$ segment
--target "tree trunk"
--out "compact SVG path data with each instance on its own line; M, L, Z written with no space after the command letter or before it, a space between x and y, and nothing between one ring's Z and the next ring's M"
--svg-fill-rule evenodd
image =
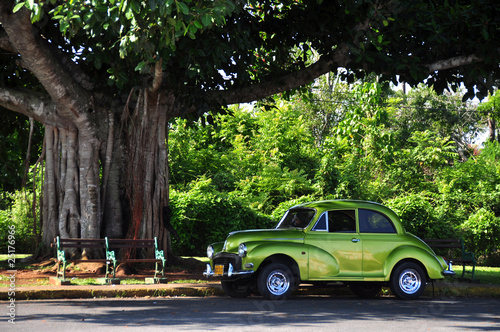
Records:
M150 238L157 237L161 247L167 247L167 234L164 230L162 211L168 204L167 156L166 135L167 115L173 106L173 95L162 99L159 95L148 90L141 90L138 94L137 102L132 112L129 114L129 108L125 107L123 126L126 131L126 140L127 162L125 168L125 188L130 206L130 218L127 233L127 238Z
M488 118L489 139L490 142L494 142L495 141L496 131L496 123L494 119L490 117L491 118Z

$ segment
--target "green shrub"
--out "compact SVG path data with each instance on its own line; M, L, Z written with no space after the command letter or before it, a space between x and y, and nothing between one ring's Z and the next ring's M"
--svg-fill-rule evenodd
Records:
M7 253L10 249L14 248L16 253L32 253L33 235L33 222L32 207L31 203L33 195L32 193L18 191L12 194L7 193L7 195L12 204L4 210L0 210L0 252ZM8 243L9 237L9 230L14 230L14 239L15 243L13 245Z
M495 253L498 248L497 246L500 242L500 218L496 217L493 211L486 208L482 208L469 216L468 220L463 223L460 227L464 235L464 239L467 244L467 248L475 253L476 257L483 255L487 257L490 253Z
M386 201L385 204L396 212L399 216L403 225L407 232L411 233L423 239L426 238L443 238L456 237L453 226L442 220L437 220L435 209L432 203L432 199L422 194L410 194L405 196L399 197Z
M197 182L193 188L187 192L172 192L170 203L172 210L172 218L171 222L180 237L173 239L173 250L176 255L189 256L205 256L206 246L211 243L225 240L229 232L234 231L248 229L268 228L273 226L273 222L267 217L258 214L252 210L244 206L236 200L227 197L215 190L209 181Z

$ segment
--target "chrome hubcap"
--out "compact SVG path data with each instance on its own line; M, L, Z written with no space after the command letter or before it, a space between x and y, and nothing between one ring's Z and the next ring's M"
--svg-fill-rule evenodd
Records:
M407 269L401 273L399 280L399 285L401 290L406 293L409 294L413 294L417 292L420 288L421 286L421 281L420 276L415 270L411 269Z
M282 295L287 292L290 286L290 283L286 276L286 275L279 271L273 271L273 272L269 274L266 282L268 290L274 295L278 295L276 296Z

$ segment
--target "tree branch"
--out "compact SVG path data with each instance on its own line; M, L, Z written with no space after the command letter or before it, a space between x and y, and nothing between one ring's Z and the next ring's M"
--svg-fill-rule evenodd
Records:
M0 3L0 21L5 31L9 37L9 41L12 47L22 56L23 66L33 73L44 87L52 100L62 106L59 110L60 114L74 121L83 113L87 111L90 98L82 87L75 82L63 65L52 53L46 40L39 38L35 29L30 21L29 10L23 9L16 13L11 12L11 5L9 1Z
M162 64L163 62L161 58L160 60L155 63L153 80L152 84L150 88L150 92L157 92L160 88L162 82L163 76Z
M302 86L311 82L316 78L339 67L345 67L350 61L348 49L347 45L341 45L329 56L323 56L315 63L305 68L295 72L291 72L272 80L247 86L239 89L222 91L213 91L212 96L219 104L230 104L250 102L261 99L267 96L275 94Z
M51 100L47 101L37 96L31 91L24 92L19 90L15 90L6 88L0 88L0 106L15 112L20 113L33 118L37 121L54 126L66 127L70 124L63 122L61 118L57 115L56 106Z
M0 49L13 53L17 53L15 49L10 42L9 38L7 34L4 29L0 29Z
M445 60L441 60L431 64L427 65L429 72L433 72L443 70L459 67L483 61L483 60L474 54L466 56L459 56Z

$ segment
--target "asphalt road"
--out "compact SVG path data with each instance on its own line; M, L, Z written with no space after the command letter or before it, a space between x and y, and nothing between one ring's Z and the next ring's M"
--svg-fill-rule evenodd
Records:
M427 299L415 301L402 301L391 297L365 300L354 297L295 297L287 301L275 302L264 300L260 297L253 297L245 299L233 299L226 297L179 297L165 298L54 300L16 301L14 325L8 321L13 310L8 301L1 301L2 319L0 326L0 331L51 331L152 331L156 330L177 331L309 331L319 332L324 331L458 331L462 330L485 331L500 331L500 299Z

